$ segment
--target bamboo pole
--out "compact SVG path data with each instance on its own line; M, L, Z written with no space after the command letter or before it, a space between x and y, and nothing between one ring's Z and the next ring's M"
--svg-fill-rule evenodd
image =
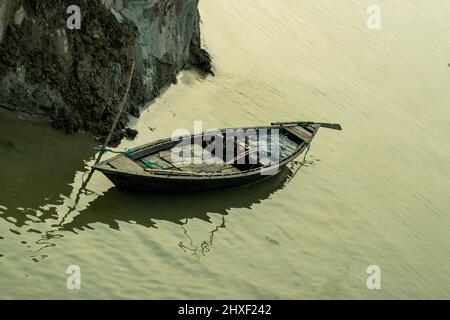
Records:
M127 85L126 91L123 99L118 109L111 128L102 146L102 149L99 153L94 164L91 169L87 178L85 182L84 188L87 184L91 178L95 170L94 166L99 163L104 153L102 150L108 146L110 140L113 134L124 108L125 104L126 103L134 72L135 66L135 61L133 61L130 74Z

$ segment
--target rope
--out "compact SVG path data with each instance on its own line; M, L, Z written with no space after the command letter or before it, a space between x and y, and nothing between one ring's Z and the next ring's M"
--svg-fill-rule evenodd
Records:
M103 154L104 153L109 152L117 154L122 154L126 156L131 159L133 155L133 152L129 149L128 149L124 151L118 151L111 149L110 149L106 147L101 147L97 149Z
M156 162L150 161L143 161L144 163L144 170L151 169L159 169L163 170L171 168L168 166L164 166Z
M306 163L306 157L310 149L310 145L311 146L309 142L305 141L304 142L304 143L307 147L307 149L305 153L304 158L302 162L302 165Z

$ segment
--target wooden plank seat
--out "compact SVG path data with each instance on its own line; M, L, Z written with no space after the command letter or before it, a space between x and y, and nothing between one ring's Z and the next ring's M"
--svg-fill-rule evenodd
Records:
M210 152L197 144L193 144L178 148L174 150L166 150L159 153L159 157L172 164L176 168L184 172L203 173L214 173L219 171L225 173L240 172L240 170L232 166L227 164L221 159L215 156ZM172 152L175 152L180 158L173 157Z
M312 134L308 131L299 126L295 126L297 127L284 127L284 129L301 139L305 141L310 142L312 137Z
M140 159L139 164L140 165L144 168L156 169L167 170L178 170L177 168L173 166L173 164L166 160L162 158L157 154L152 154L147 156ZM154 163L154 166L150 165Z
M163 151L159 153L159 157L170 163L175 166L184 166L188 164L197 164L208 163L223 164L224 162L220 159L211 154L211 153L197 144L192 144Z
M121 156L109 163L112 167L118 170L126 172L141 173L144 171L142 167L137 164L137 163L125 156Z

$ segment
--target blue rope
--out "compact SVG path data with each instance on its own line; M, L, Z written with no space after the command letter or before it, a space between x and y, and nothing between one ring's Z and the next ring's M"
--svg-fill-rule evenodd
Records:
M118 151L104 147L101 147L97 149L102 153L110 152L113 153L118 154L122 154L126 156L131 159L132 159L133 153L130 149L123 151ZM144 170L149 169L162 169L162 170L171 168L169 167L171 166L164 166L156 162L150 161L145 161L141 160L144 164Z
M151 161L143 161L144 163L144 170L149 169L162 169L162 170L170 168L169 166L164 166L158 163Z
M129 149L128 149L124 151L115 151L115 150L104 147L101 147L97 149L102 153L111 152L111 153L122 154L126 156L131 159L133 155L133 152Z

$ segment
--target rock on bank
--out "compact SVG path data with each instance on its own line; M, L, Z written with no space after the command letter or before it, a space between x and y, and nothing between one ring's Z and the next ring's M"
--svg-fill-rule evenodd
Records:
M50 117L54 126L72 132L85 130L104 135L108 132L118 104L124 93L132 61L136 61L136 70L126 109L132 115L139 116L139 105L147 103L157 96L163 87L175 81L177 73L188 65L196 66L209 73L211 66L209 56L200 46L200 19L197 0L0 0L0 106ZM66 11L72 4L81 8L81 30L69 30L66 22L69 16ZM125 113L120 119L115 138L122 138L128 117Z

